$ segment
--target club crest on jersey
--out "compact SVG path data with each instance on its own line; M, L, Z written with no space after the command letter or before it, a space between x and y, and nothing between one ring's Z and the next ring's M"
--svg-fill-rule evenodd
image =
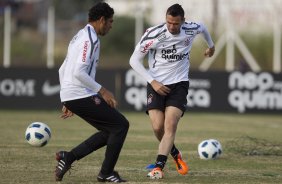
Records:
M165 39L166 37L165 33L163 33L161 34L156 38L160 41L161 41Z
M152 103L153 95L154 94L149 94L147 100L147 104L148 104Z
M191 38L187 38L184 42L185 43L182 45L187 46L190 44L191 40Z

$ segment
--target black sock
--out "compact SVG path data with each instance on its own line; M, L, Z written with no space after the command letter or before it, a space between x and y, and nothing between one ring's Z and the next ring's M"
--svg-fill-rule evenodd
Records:
M164 168L167 160L167 156L163 155L158 155L156 161L155 165L157 166L155 167L158 167L162 169Z
M179 154L179 150L176 148L174 144L173 145L171 149L170 153L173 158L177 158L178 154Z
M76 158L72 151L71 151L67 153L66 160L67 163L72 164L76 159Z

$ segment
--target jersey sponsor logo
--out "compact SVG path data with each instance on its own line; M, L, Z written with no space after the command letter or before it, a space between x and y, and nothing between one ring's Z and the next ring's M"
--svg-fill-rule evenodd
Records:
M86 61L86 57L88 48L88 45L89 41L85 41L84 43L83 52L82 58L82 62L85 62Z
M151 42L146 43L142 51L141 50L142 53L146 53L149 49L152 44L153 44L153 40L149 41Z
M59 94L60 89L60 85L59 84L55 85L53 85L53 86L49 84L51 83L47 80L48 81L45 81L42 87L42 92L45 96L49 96L56 95L58 92Z
M182 60L188 56L188 53L183 54L179 53L181 54L177 54L177 50L175 46L174 44L172 49L162 49L161 51L162 55L161 57L169 62L174 62Z
M177 52L177 50L174 44L172 49L164 49L160 52L162 52L162 58L166 58L168 56L166 55L172 54L176 54Z

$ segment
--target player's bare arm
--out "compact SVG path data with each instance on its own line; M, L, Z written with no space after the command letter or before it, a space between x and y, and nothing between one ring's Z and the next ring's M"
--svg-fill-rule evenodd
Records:
M100 87L102 88L99 90L99 93L106 102L107 104L113 108L115 108L117 106L117 102L114 97L112 93L105 88L104 87Z
M204 54L206 57L212 57L215 51L215 46L214 46L210 48L207 48Z
M155 80L154 79L151 83L151 85L155 91L159 94L163 96L167 95L170 91L170 88L169 88L161 83Z

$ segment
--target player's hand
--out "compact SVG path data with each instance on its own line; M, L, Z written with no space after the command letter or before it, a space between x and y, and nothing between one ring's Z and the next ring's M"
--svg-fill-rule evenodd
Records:
M212 57L215 51L215 47L214 46L210 48L207 48L204 54L206 57Z
M115 108L117 106L117 102L114 97L112 93L105 88L103 87L102 86L99 92L102 97L110 107Z
M69 110L64 106L63 105L61 118L65 119L69 117L73 116L73 112L72 112Z
M151 83L151 85L155 91L159 94L163 96L166 96L169 92L170 94L170 88L169 88L161 83L155 80L154 79Z

